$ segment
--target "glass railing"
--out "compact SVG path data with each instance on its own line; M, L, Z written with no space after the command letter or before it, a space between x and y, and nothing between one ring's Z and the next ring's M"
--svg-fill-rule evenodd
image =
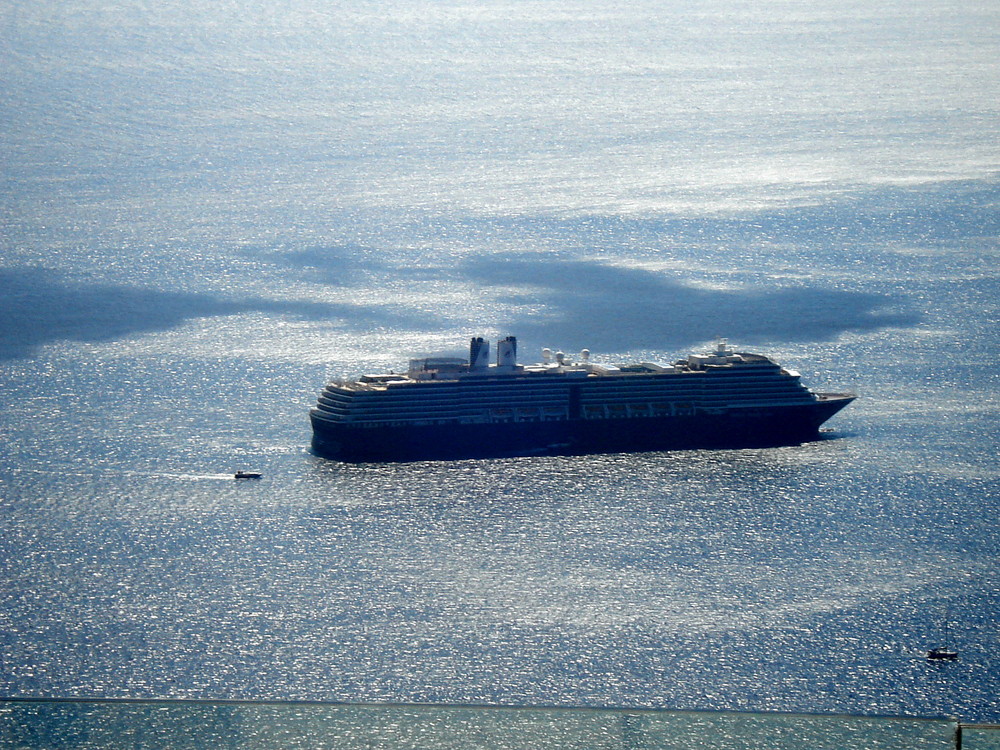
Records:
M305 702L8 699L0 701L0 747L22 750L74 748L182 750L186 748L239 749L436 750L690 750L697 747L718 750L846 750L850 748L878 748L882 750L1000 750L1000 726L960 725L956 720L848 716L564 708L523 708L410 705L351 705Z

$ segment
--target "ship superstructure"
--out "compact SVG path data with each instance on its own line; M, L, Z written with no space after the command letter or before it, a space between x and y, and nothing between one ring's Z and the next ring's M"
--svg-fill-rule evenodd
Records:
M669 365L646 362L615 366L593 363L586 349L575 362L562 353L544 350L541 364L518 365L516 339L508 336L497 343L495 363L490 363L490 343L480 336L471 340L469 359L427 358L411 360L406 374L365 375L355 382L329 382L310 413L314 433L313 448L318 455L350 461L388 461L513 455L661 450L685 448L783 445L816 439L820 425L855 398L851 393L813 393L801 384L799 374L784 369L764 355L733 351L723 339L710 354L693 355Z

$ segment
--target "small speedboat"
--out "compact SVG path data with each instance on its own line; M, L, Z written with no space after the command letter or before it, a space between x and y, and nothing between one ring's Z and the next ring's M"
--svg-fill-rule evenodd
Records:
M261 478L262 474L257 472L238 470L234 475L234 479L257 479Z
M958 658L958 653L955 651L947 648L937 647L929 650L926 655L929 660L942 661L956 661Z

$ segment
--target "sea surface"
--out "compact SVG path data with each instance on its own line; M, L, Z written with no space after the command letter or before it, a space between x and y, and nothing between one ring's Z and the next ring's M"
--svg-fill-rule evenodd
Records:
M998 331L1000 204L1000 5L942 0L790 1L388 0L363 3L305 0L6 0L0 17L0 695L636 707L938 716L1000 722L1000 597ZM404 368L409 356L464 353L470 335L518 335L522 361L537 361L539 349L592 350L595 362L671 361L726 337L736 349L770 354L816 389L859 393L817 442L789 448L345 466L310 454L307 412L327 379ZM929 664L922 652L938 644L959 649L958 663ZM261 481L234 482L235 469L261 470Z

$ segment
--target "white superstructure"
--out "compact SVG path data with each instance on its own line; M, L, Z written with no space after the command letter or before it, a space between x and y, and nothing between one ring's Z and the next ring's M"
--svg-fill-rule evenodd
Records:
M640 363L614 366L592 363L587 349L575 363L561 352L544 354L542 363L528 366L516 364L516 340L510 336L498 342L496 364L488 364L489 342L478 336L472 340L469 361L453 358L429 358L412 360L407 374L367 375L352 383L331 383L324 389L316 409L321 419L360 426L541 421L578 419L593 420L718 412L734 408L760 408L814 403L819 398L802 385L797 373L786 371L765 356L735 352L722 340L710 354L692 355L673 364Z

